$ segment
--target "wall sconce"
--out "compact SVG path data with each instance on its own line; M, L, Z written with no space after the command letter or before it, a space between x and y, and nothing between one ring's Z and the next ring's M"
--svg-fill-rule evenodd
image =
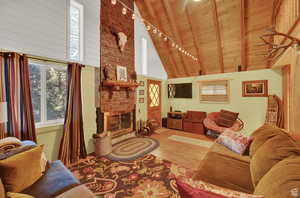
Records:
M6 123L8 121L7 116L7 102L0 102L0 123Z

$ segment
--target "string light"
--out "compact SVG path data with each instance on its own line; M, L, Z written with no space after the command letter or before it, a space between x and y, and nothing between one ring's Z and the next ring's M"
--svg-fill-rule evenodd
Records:
M127 14L127 9L124 7L122 10L122 14L125 15Z
M114 6L115 4L116 6L117 0L111 0L111 2Z
M117 2L121 4L123 6L122 10L122 14L125 15L126 15L128 10L133 13L132 14L131 16L132 20L134 20L138 17L140 19L140 23L144 24L146 27L147 31L150 31L152 27L152 31L153 33L158 35L158 37L163 37L163 39L166 43L169 40L172 47L177 49L180 52L187 56L196 61L198 61L198 58L197 58L191 54L175 42L174 41L174 40L170 38L166 35L161 32L158 28L150 23L134 12L134 10L130 8L120 0L111 0L111 4L116 6Z

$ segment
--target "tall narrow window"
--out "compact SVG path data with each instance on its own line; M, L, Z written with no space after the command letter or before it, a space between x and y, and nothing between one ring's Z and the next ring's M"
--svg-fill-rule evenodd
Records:
M147 75L148 73L148 66L147 62L148 64L147 59L148 59L147 54L147 40L144 38L142 38L142 73L143 75Z
M69 59L77 61L82 61L83 59L83 22L84 20L83 5L80 4L73 0L71 0L70 3L70 8L69 27Z

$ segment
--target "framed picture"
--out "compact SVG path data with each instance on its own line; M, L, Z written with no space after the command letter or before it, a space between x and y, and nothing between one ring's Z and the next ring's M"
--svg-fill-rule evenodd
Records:
M139 98L139 103L144 103L144 98Z
M122 66L117 66L117 80L120 81L127 81L127 68Z
M139 95L144 95L144 90L139 90Z
M144 86L144 81L139 81L139 85L142 86Z
M258 80L254 81L244 81L243 84L243 97L267 97L268 95L268 81L266 80Z

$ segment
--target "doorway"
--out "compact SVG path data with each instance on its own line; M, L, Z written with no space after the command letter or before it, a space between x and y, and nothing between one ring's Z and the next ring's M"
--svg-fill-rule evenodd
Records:
M147 80L147 92L148 98L147 102L148 116L148 120L155 120L160 123L160 127L161 125L161 83L160 81L152 80Z

